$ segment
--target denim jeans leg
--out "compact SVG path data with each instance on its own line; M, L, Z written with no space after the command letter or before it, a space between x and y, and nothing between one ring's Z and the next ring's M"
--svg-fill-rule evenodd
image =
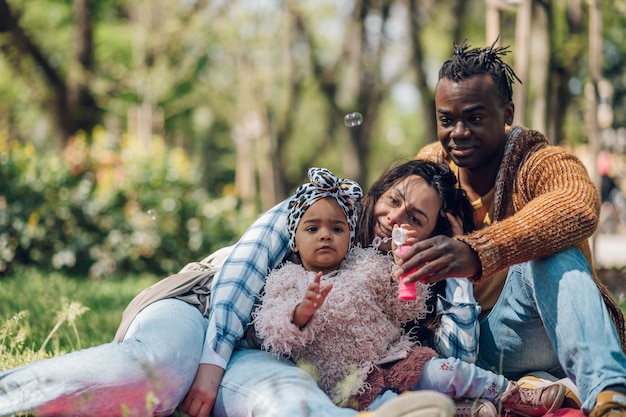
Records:
M597 394L609 384L626 384L626 357L622 351L617 333L591 274L588 263L578 248L570 248L552 256L531 261L511 267L502 294L490 314L481 320L480 353L479 365L498 369L499 365L505 375L515 379L530 371L545 370L560 376L559 372L571 378L579 389L584 411L589 412L593 407Z
M97 415L103 417L128 415L139 416L153 416L170 415L186 394L195 376L200 359L207 321L196 308L182 301L171 299L156 302L140 312L131 325L123 343L114 342L76 351L65 355L38 361L0 373L0 416L6 416L21 412L29 412L38 416L51 416L66 415L91 417Z
M563 373L552 343L543 322L535 300L533 283L525 272L530 263L514 265L510 267L506 281L501 294L493 308L488 315L480 320L479 355L477 364L481 367L503 375L512 380L516 380L530 371L539 370L544 370L556 373Z
M351 409L343 409L333 404L329 398L318 386L311 376L288 360L276 357L267 352L255 349L240 349L234 351L223 378L213 412L213 417L313 417L342 417L355 416L357 412Z

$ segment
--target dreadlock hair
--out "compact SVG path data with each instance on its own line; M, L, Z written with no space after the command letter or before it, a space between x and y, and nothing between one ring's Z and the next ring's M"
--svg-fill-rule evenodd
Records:
M470 49L465 40L461 45L453 44L453 56L445 62L440 69L439 74L439 80L446 78L451 80L457 82L479 75L489 74L492 79L503 104L511 102L513 91L512 86L515 81L521 82L511 67L501 59L509 53L509 46L502 47L496 46L499 36L490 47Z

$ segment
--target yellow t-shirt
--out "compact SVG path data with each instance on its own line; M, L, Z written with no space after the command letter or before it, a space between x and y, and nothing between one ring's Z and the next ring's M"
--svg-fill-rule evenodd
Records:
M505 268L488 277L486 277L479 283L474 285L474 294L477 301L481 306L481 311L480 318L486 316L493 307L501 294L508 272L508 268ZM479 230L491 224L493 220L495 187L486 194L471 202L474 212L474 227ZM458 179L458 167L451 161L450 166Z

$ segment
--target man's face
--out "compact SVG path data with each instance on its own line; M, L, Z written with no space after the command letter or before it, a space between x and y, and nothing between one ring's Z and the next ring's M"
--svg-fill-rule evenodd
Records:
M512 124L514 111L513 103L503 103L495 88L493 81L489 75L479 75L457 82L446 78L439 80L435 95L435 103L437 115L437 131L439 140L456 165L460 167L479 169L488 166L498 166L503 153L505 141L505 124Z

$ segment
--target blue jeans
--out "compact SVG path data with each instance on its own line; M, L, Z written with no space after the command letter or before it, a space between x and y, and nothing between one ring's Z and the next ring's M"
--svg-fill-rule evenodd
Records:
M289 360L275 357L268 352L245 348L234 351L222 381L213 412L213 417L242 417L246 416L265 417L299 417L354 416L358 412L350 409L343 409L333 404L329 397L320 389L312 377ZM495 402L506 387L507 382L504 377L453 358L448 359L433 359L425 364L422 376L417 386L411 390L434 390L448 395L454 398L461 397L473 398L482 397ZM368 407L373 410L397 394L387 390ZM444 371L441 365L447 365Z
M559 376L568 376L575 382L580 392L584 412L589 412L593 407L597 396L605 387L615 384L626 385L626 357L622 351L617 333L591 274L588 263L578 248L571 248L550 257L511 266L502 293L492 311L481 320L479 359L476 364L516 380L529 371L544 370Z
M122 343L114 342L31 363L11 370L0 372L0 416L6 416L21 412L29 412L38 416L56 416L60 415L109 417L114 416L166 416L172 413L185 396L197 372L207 325L207 321L196 308L182 301L168 299L156 302L142 310L133 321Z
M329 398L318 386L312 377L289 360L277 358L265 351L243 348L234 351L224 375L213 411L214 417L316 417L346 417L355 415L359 412L352 409L343 409L333 404ZM385 400L397 395L389 391L372 404L373 409Z

